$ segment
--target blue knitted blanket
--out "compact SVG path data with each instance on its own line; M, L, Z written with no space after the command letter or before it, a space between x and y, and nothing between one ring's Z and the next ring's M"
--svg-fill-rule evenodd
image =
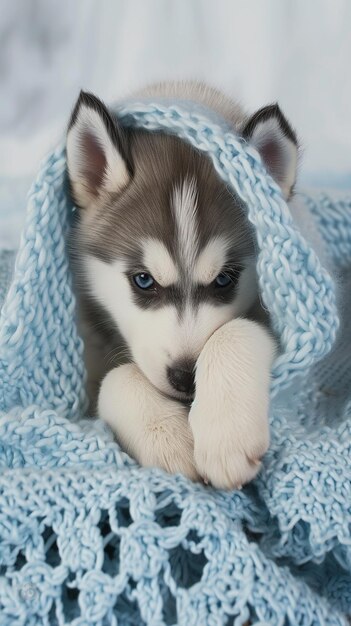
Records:
M181 104L146 102L121 105L115 110L122 124L174 133L209 155L220 177L247 203L249 219L257 231L258 271L262 301L269 310L282 348L273 368L271 415L272 443L258 478L241 492L223 492L139 466L120 450L106 424L87 418L81 341L75 323L75 303L66 248L67 235L73 210L67 191L64 145L59 147L43 164L29 194L26 224L14 267L9 252L0 256L0 428L0 626L30 626L60 624L107 626L150 625L222 626L250 624L293 626L343 625L351 611L351 290L351 201L306 197L306 210L314 217L327 246L342 295L337 312L334 283L295 224L277 186L266 173L257 153L206 112Z

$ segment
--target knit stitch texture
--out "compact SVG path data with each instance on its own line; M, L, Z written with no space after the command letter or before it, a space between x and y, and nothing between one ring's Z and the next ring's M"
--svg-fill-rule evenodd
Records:
M9 252L0 256L0 298L5 299L0 310L0 626L32 626L58 624L109 626L149 625L224 626L247 624L294 626L347 625L345 614L351 612L351 393L350 341L351 337L351 200L335 201L330 197L306 198L306 209L313 215L327 244L343 296L338 317L334 282L296 226L276 184L266 172L257 153L210 113L187 103L122 103L115 111L122 125L174 133L210 157L219 176L242 198L257 235L259 284L263 303L268 308L282 348L272 370L271 445L258 478L241 492L221 492L157 470L143 469L118 448L108 427L98 420L86 419L85 373L82 358L83 347L75 322L75 306L66 243L74 208L69 197L63 144L44 161L29 195L26 223L13 273Z

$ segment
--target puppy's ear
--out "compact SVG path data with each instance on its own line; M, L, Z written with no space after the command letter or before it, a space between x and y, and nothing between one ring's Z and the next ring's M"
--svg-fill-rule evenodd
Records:
M68 129L66 150L67 154L67 166L73 195L76 202L81 208L89 208L96 205L109 193L118 192L127 186L132 174L132 169L126 136L106 107L98 98L91 94L85 92L81 92L72 114Z
M298 147L296 135L277 104L273 104L265 107L256 112L247 122L242 133L244 138L258 150L265 165L270 174L280 186L286 199L291 195L296 178Z

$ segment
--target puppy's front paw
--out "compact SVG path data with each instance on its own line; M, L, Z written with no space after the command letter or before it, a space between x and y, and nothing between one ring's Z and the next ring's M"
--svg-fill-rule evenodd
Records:
M188 421L188 410L183 405L164 396L151 384L134 364L127 364L114 369L108 373L102 383L99 396L98 408L100 417L108 423L114 431L121 446L143 466L162 468L170 473L180 473L193 480L198 480L199 476L195 467L193 451L193 437Z
M218 488L227 489L240 488L255 477L260 468L260 459L268 449L269 441L268 423L267 416L264 412L254 416L247 416L251 422L251 427L245 428L233 409L226 411L226 407L220 403L216 405L208 401L208 397L191 408L190 421L195 437L194 454L196 467L205 483L209 483Z
M172 474L180 473L194 481L201 480L195 466L193 436L188 421L188 410L174 402L170 400L166 400L166 404L163 408L167 411L159 414L154 413L152 418L145 432L145 438L142 446L139 451L138 455L140 463L145 466L159 467Z
M212 335L206 344L197 362L196 383L196 397L189 415L189 421L194 437L194 456L197 469L204 480L216 487L225 489L238 488L253 479L259 470L261 458L267 450L269 443L269 429L268 418L270 371L275 349L274 342L266 330L252 321L237 319L223 326Z

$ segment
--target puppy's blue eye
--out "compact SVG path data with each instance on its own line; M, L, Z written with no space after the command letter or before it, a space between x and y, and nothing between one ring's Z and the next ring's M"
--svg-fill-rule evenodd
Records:
M216 287L222 288L226 287L232 282L230 276L227 274L223 272L221 272L216 278L214 282Z
M155 281L151 275L145 272L142 272L137 274L133 276L133 280L134 282L139 288L144 290L149 289L153 286Z

